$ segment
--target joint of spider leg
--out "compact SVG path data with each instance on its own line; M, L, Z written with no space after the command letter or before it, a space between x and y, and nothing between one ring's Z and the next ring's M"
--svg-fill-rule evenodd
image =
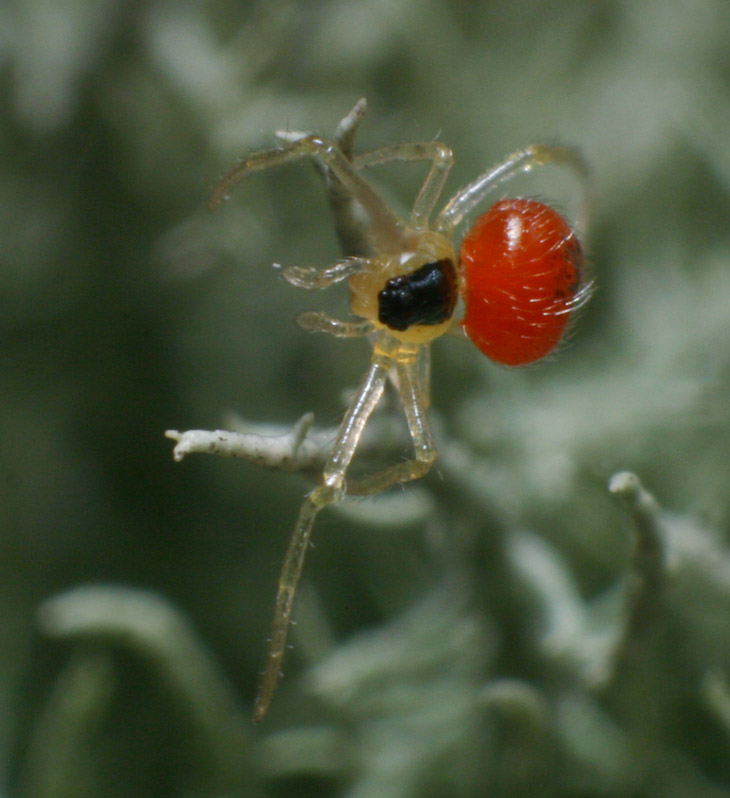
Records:
M304 148L313 152L317 155L326 158L336 152L341 152L335 142L315 134L310 134L294 142L289 146L295 149Z
M316 507L324 507L330 504L335 504L341 501L344 497L346 493L346 483L343 475L340 472L332 474L324 473L321 485L309 494L308 500Z

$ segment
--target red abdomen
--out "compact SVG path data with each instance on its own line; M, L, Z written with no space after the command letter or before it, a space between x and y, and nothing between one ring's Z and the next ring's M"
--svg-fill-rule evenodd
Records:
M508 199L497 202L486 214L479 217L462 242L460 257L463 279L462 292L467 309L461 325L475 344L487 357L502 364L514 366L529 364L549 354L559 343L566 329L571 312L579 305L586 292L583 282L583 255L577 236L566 220L549 206L533 199Z

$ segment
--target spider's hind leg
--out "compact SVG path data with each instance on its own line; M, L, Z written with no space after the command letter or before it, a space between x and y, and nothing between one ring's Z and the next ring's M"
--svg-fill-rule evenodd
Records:
M534 167L552 164L567 167L572 170L579 180L581 195L579 211L578 227L585 233L591 204L589 193L587 164L579 152L571 146L543 144L533 144L511 154L503 161L485 172L452 197L435 220L434 229L445 234L450 234L457 225L491 192L498 186L522 173L531 171Z

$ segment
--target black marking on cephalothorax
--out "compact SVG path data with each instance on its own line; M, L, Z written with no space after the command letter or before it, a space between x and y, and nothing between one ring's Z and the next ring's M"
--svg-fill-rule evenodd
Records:
M438 325L450 318L456 305L458 293L456 268L450 259L444 259L436 262L425 264L413 272L392 278L388 281L378 295L378 318L381 323L394 330L403 331L415 325Z

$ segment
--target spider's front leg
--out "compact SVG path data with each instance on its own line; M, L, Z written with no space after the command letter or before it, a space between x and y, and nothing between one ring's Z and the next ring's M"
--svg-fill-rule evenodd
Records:
M418 194L411 214L410 225L417 230L424 230L428 228L428 220L440 195L453 164L454 159L452 151L442 143L435 141L427 142L409 142L386 146L357 156L352 160L357 169L384 164L394 160L410 161L417 160L431 161L431 166Z
M253 172L270 168L307 157L313 158L324 165L363 208L371 223L370 237L374 248L383 251L398 251L403 242L404 224L367 182L358 174L356 169L335 143L314 135L306 135L278 148L264 150L251 154L220 180L212 194L208 204L211 210L218 206L234 187Z

